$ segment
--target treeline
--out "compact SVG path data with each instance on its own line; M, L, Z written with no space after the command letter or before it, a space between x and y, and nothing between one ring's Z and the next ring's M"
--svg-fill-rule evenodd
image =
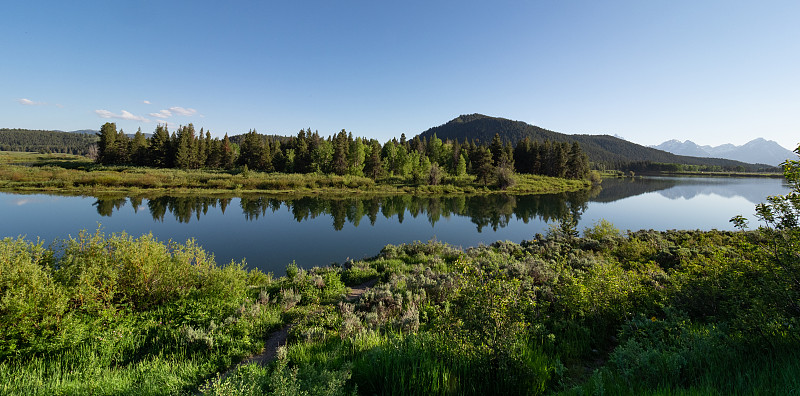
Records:
M503 143L498 135L488 144L442 140L436 137L406 139L405 135L382 144L376 140L356 137L344 130L325 139L309 129L300 131L296 137L262 136L253 130L238 137L211 138L210 132L201 129L198 133L192 124L182 126L170 135L165 126L158 126L149 139L139 130L131 139L113 123L106 123L101 127L97 161L103 164L124 164L183 169L231 169L236 167L264 172L307 173L366 176L376 180L395 177L434 185L439 184L445 175L456 176L474 175L478 182L485 184L496 182L503 187L503 183L511 183L510 176L513 172L536 174L565 178L582 179L589 175L589 161L578 143L541 142L524 139L515 146Z
M92 134L72 133L58 131L15 129L6 129L0 129L0 151L13 151L30 152L53 153L62 153L80 155L90 155L93 146L97 143L97 136Z
M640 173L685 172L772 172L778 168L772 166L761 164L755 164L746 167L742 165L734 166L708 165L696 165L672 163L665 163L645 161L639 161L626 164L620 168L620 170Z

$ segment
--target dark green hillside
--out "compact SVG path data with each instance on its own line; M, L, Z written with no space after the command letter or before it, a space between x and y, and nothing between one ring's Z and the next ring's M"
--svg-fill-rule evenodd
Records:
M477 140L488 143L497 133L506 142L515 143L527 137L533 140L547 140L559 142L578 142L592 162L616 169L624 169L635 163L635 169L641 169L642 162L693 165L708 167L717 167L727 170L763 171L778 169L765 165L756 165L735 161L722 159L681 156L629 142L609 135L570 135L549 130L522 122L476 114L460 116L442 125L431 128L419 135L428 139L435 134L439 139Z
M73 133L58 131L15 129L8 129L4 128L0 130L0 151L48 152L86 155L89 151L89 147L98 141L98 137L94 134Z

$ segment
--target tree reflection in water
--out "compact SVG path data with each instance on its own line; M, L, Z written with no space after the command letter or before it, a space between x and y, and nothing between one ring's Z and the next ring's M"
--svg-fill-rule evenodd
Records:
M550 221L561 218L568 213L579 216L585 209L589 200L598 194L600 189L589 191L541 195L522 195L518 196L499 194L464 196L422 196L404 195L373 197L341 198L304 197L280 197L260 195L248 195L237 198L226 197L182 196L134 197L98 197L94 205L101 216L109 216L123 208L129 201L135 212L145 204L154 220L163 222L168 212L180 223L189 223L194 218L197 222L212 209L218 208L224 214L229 205L237 199L246 220L255 221L279 210L288 210L296 221L301 222L323 216L330 216L334 230L341 230L347 222L358 227L365 218L374 226L379 216L402 223L407 215L416 218L424 215L432 226L443 219L453 216L469 217L480 233L486 226L494 230L505 227L515 218L527 223L532 220Z

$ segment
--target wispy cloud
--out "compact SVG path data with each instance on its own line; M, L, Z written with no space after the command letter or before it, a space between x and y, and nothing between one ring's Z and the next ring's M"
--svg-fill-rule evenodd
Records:
M17 100L20 104L32 106L39 105L45 105L48 103L43 102L39 102L33 101L29 99L25 98L21 98Z
M148 104L148 105L152 103L148 100L143 100L142 103L144 104Z
M197 110L196 110L192 108L174 107L170 107L169 110L173 113L184 116L192 116L196 114L197 114Z
M162 119L166 119L175 116L197 116L202 117L204 115L198 114L197 110L192 108L186 108L178 106L175 106L168 109L163 109L157 112L148 113L149 116L156 118Z
M95 112L99 117L104 118L113 118L118 119L138 121L145 122L150 122L150 120L144 117L137 116L123 109L119 115L107 110L101 109L99 110L95 110Z
M153 113L149 113L150 116L153 117L160 118L164 119L172 116L172 113L168 110L161 110L161 111Z

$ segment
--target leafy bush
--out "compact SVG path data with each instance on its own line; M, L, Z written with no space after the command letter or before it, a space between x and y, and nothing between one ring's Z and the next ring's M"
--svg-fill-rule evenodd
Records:
M341 279L346 286L355 286L363 283L378 276L378 271L373 267L364 261L349 261L344 265L345 269L341 275Z
M583 233L584 237L593 239L598 241L602 241L608 239L621 237L621 231L615 227L612 223L604 219L602 219L594 223L593 227L588 227L584 229Z
M71 320L68 310L68 298L62 286L53 280L49 265L50 253L42 248L41 243L36 244L30 243L21 238L14 239L6 238L0 241L0 325L0 358L11 355L23 355L44 351L52 347L60 348L68 329L64 326L69 324Z

